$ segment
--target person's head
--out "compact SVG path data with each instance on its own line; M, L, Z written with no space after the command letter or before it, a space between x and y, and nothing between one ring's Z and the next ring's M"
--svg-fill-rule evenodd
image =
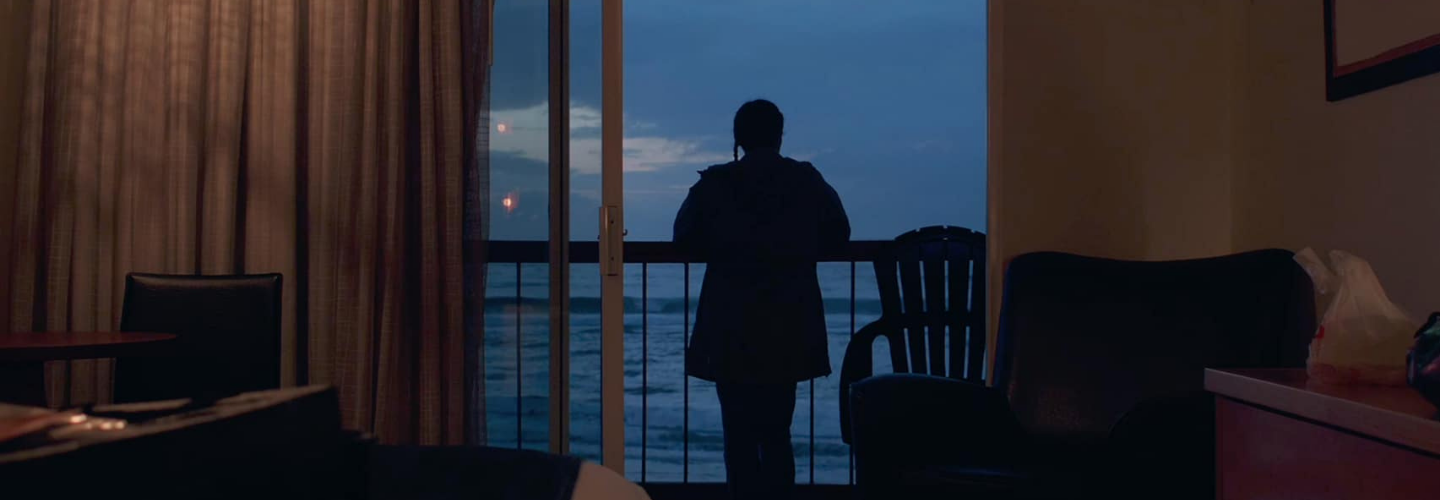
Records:
M733 128L735 147L734 156L738 159L739 149L743 148L748 152L764 149L778 150L781 146L784 124L784 116L775 104L767 100L759 99L744 103L735 114Z

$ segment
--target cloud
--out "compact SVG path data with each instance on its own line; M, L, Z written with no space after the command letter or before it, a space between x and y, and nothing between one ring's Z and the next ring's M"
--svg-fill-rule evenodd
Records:
M667 168L685 166L697 167L728 161L731 156L724 152L707 149L700 140L664 137L653 135L637 135L641 131L648 131L657 127L653 123L633 121L626 124L627 136L623 141L624 171L629 172L652 172ZM528 108L492 111L490 143L492 151L511 154L535 161L548 162L548 118L547 105L542 103ZM572 106L570 110L571 133L582 137L572 137L570 147L572 171L584 174L598 174L601 169L601 140L597 137L601 122L601 111L589 106Z
M702 167L731 160L731 156L717 151L707 150L697 141L672 139L662 137L649 136L645 137L627 137L623 141L624 172L653 172L672 167L688 166L693 167ZM601 140L597 138L571 139L571 161L572 171L584 174L598 174L601 170Z
M672 139L671 138L653 137L628 137L623 140L624 172L653 172L670 167L691 166L699 167L723 162L732 159L729 155L715 151L705 150L698 141ZM571 164L573 170L580 173L597 174L601 169L601 139L576 139L571 141Z
M591 107L577 106L572 106L570 110L570 126L572 129L599 129L601 126L601 112Z
M498 140L503 142L507 139L522 140L530 136L536 136L542 140L548 128L548 103L542 102L525 108L492 110L490 119L495 130L492 130L492 143ZM573 130L599 130L601 126L601 111L590 106L572 106L570 110L570 125ZM498 127L505 124L505 131L501 132Z
M809 162L814 160L822 155L830 154L835 152L835 148L825 148L818 150L809 150L787 155L796 160Z

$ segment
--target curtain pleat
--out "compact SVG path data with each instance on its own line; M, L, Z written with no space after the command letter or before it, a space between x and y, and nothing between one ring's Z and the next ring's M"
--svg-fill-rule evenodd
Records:
M247 271L279 272L288 278L283 281L282 328L282 380L296 382L297 294L301 292L296 288L298 236L297 229L297 175L300 166L297 160L299 66L298 4L293 0L255 0L250 2L248 90L245 95L243 161L238 179L243 208L235 231L239 234L239 259Z
M483 438L482 313L484 208L488 183L485 158L484 89L488 2L445 0L411 2L283 0L33 0L13 195L5 257L11 287L5 308L9 332L110 330L117 327L127 272L224 274L278 272L284 275L282 380L336 385L346 426L373 431L383 442L458 443ZM54 362L47 367L48 393L55 404L110 401L110 360Z
M250 52L250 2L239 0L223 0L208 3L207 18L208 34L204 58L205 76L204 114L199 126L202 136L201 158L198 237L205 245L198 245L197 267L203 274L216 274L234 273L240 270L236 249L240 243L238 225L241 206L239 183L242 172L243 127L246 65Z
M72 263L68 302L73 310L94 311L98 308L96 276L98 272L96 251L98 247L99 171L100 126L73 127L65 132L75 140L68 144L75 156L65 163L72 166L74 192L68 197L74 229L70 232L71 255L68 260ZM77 91L74 96L74 116L88 124L104 118L100 108L101 70L100 3L83 2L73 5L80 9L76 43L80 63L86 68L77 74L78 80L72 84ZM83 400L96 400L95 388L96 368L94 361L79 361L70 365L70 392ZM72 315L64 328L82 331L96 330L99 313ZM56 367L63 370L66 366L57 362Z

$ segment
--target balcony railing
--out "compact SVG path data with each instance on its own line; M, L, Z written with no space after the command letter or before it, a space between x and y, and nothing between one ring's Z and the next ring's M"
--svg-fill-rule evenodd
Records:
M631 315L638 313L639 355L639 439L638 462L627 465L633 479L645 482L653 480L650 471L651 388L652 266L679 266L681 323L677 332L673 324L656 334L679 334L688 346L694 301L697 294L692 293L692 282L700 279L692 270L704 264L690 260L668 242L627 242L623 252L628 274L638 265L638 305L627 297L627 337L631 334ZM487 310L497 314L494 321L514 322L499 328L514 328L514 360L514 372L515 445L527 445L526 424L542 421L544 404L524 401L522 364L526 356L521 336L525 325L521 306L536 298L526 297L522 277L534 279L536 272L543 272L548 254L548 243L543 241L491 241L488 246L488 260L491 271L487 286ZM871 267L857 265L869 262L886 241L853 241L820 258L821 266L829 266L828 272L822 272L822 287L826 292L827 323L831 329L832 370L838 374L845 341L859 326L878 317L878 307L871 307L877 300ZM817 381L811 381L800 391L808 394L808 413L803 400L796 409L809 414L802 418L808 423L808 431L796 429L809 444L797 452L797 463L808 463L808 479L803 471L797 482L816 484L817 415L827 427L833 425L836 430L833 436L826 435L828 460L845 455L844 464L830 463L823 467L831 475L826 481L842 484L854 484L853 457L838 436L838 409L829 400L817 411L816 405ZM691 483L691 383L681 370L680 469L679 482ZM571 263L576 265L597 264L599 247L596 242L571 242ZM572 273L572 311L585 306L595 298L580 295L578 281L584 279L579 271ZM888 368L888 356L883 345L876 345L877 372ZM833 376L818 380L829 399L829 392L838 392L838 380ZM572 386L572 414L583 410L573 398L590 396ZM865 311L857 313L857 286L866 305ZM503 445L498 442L492 422L491 445ZM627 296L636 284L627 276ZM491 384L501 380L509 382L508 377L491 377ZM572 452L585 456L585 452L572 444ZM627 356L627 372L631 367L632 356ZM498 357L500 353L487 353L487 359ZM627 442L627 456L633 452L632 445ZM487 330L491 330L492 319L487 316ZM707 429L707 438L713 442L714 436ZM673 304L664 314L674 314ZM627 380L627 395L632 395L630 384ZM627 396L627 415L632 410ZM515 304L514 311L505 308L510 304ZM667 360L682 365L684 360ZM504 390L493 386L487 391ZM541 437L543 430L531 433ZM527 409L532 421L527 423ZM627 338L627 351L632 348ZM836 477L841 469L844 477ZM594 374L579 374L584 378ZM843 297L835 297L837 290Z

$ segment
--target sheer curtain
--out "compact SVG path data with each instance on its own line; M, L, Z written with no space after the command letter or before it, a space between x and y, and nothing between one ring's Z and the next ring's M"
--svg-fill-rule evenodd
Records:
M483 212L486 184L484 102L488 64L489 0L388 1L260 0L26 0L31 16L15 170L13 202L6 253L11 293L0 314L9 331L112 330L117 324L124 275L129 272L214 273L281 272L285 278L283 381L337 385L347 426L373 431L384 442L458 443L483 439L481 324L483 289ZM48 370L53 402L107 401L111 369L104 360L57 363Z

